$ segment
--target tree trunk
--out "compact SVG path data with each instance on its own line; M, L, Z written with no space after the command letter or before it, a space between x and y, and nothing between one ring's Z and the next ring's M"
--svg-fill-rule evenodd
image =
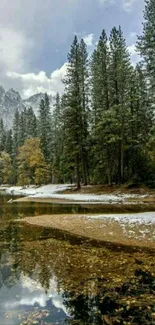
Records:
M81 151L82 158L81 156L82 160L82 164L83 174L83 178L84 186L88 185L88 179L87 164L87 159L86 154L84 148L82 148L82 153Z
M80 189L81 188L80 179L80 170L79 161L80 163L79 157L79 153L77 153L77 157L76 168L76 172L77 176L76 174L77 178L77 188Z
M108 172L108 185L111 186L112 182L110 172Z
M87 170L86 163L83 158L83 176L84 182L84 186L88 185L88 179Z
M124 150L123 141L122 139L121 148L121 171L120 169L121 175L121 183L124 183Z
M121 161L121 167L120 165L121 169L120 171L121 173L121 183L124 183L124 131L125 127L124 123L125 125L124 117L125 113L123 109L122 123L121 138L121 145L120 149L121 149L120 155Z

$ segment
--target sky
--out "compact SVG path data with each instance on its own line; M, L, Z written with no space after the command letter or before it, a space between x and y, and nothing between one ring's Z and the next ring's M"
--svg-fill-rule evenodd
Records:
M65 75L67 64L67 53L69 52L71 44L75 34L84 39L88 47L89 55L93 50L100 36L102 29L105 29L108 35L113 27L121 25L131 56L133 64L138 60L138 56L135 50L136 37L142 33L142 27L144 4L144 0L43 0L0 0L0 83L6 90L12 88L19 92L22 98L26 98L38 92L47 92L53 95L57 92L63 93L63 85L61 81Z

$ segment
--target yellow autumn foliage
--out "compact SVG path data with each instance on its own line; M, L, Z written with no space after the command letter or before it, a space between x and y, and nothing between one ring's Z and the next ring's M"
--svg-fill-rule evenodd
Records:
M50 177L49 167L46 163L40 145L40 139L38 138L30 138L25 141L24 145L19 148L19 151L17 159L18 161L18 183L21 185L38 184L46 183L49 181Z
M6 184L9 183L11 172L11 159L9 154L4 151L3 150L0 154L0 183Z

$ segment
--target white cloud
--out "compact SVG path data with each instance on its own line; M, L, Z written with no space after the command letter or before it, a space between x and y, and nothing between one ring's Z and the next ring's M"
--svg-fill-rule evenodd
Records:
M25 66L25 62L24 57L33 46L33 45L32 41L26 38L22 32L7 28L2 28L1 26L0 33L0 65L7 68L8 70L12 70L16 69L16 71L21 71Z
M88 47L91 46L93 46L94 34L88 34L90 35L86 35L83 39L84 39L84 41Z
M129 10L131 9L133 5L137 0L122 0L123 9L128 11Z
M132 44L128 46L128 49L131 56L137 55L136 49L136 45L134 44Z
M12 83L12 79L8 78L7 73L9 70L11 74L12 71L16 71L16 73L24 73L29 67L29 60L30 60L34 45L33 41L27 37L24 33L15 29L7 28L0 26L0 81L0 85L7 89L12 87L20 91L20 84Z
M0 83L6 90L11 87L23 94L34 93L34 89L42 90L47 87L45 85L48 78L45 75L43 82L39 81L44 76L35 72L44 70L49 74L55 67L53 61L52 66L50 70L51 61L55 59L53 54L54 50L60 47L62 51L64 45L68 42L68 38L72 33L73 27L75 23L76 12L79 0L45 0L44 2L41 0L12 0L1 0L0 3ZM32 78L32 84L27 80L26 82L23 77L22 84L20 76L29 75L29 71L34 73L38 78ZM53 87L56 87L58 77L55 74L52 79L54 84ZM22 85L28 83L29 83L29 88L27 89ZM59 53L60 60L62 61L61 55L64 55ZM58 69L60 75L63 70ZM18 78L14 74L14 72L18 74ZM38 82L38 88L35 86ZM31 79L32 75L28 77Z
M135 2L139 0L121 0L122 8L126 11L132 10L131 9L132 7ZM98 1L102 4L114 4L118 2L118 0L100 0Z
M24 74L15 72L8 71L7 73L7 77L15 81L15 83L18 82L21 86L21 94L23 98L26 98L38 92L46 92L52 95L56 95L56 92L62 93L64 89L64 84L63 86L62 80L65 76L67 68L67 63L64 63L64 65L58 69L57 69L51 73L50 77L48 77L44 71L40 71L38 74L32 73L28 73Z
M134 64L132 65L136 65L137 62L138 64L138 62L140 58L140 57L136 49L136 44L132 44L128 46L128 50L130 54L132 63Z
M22 291L20 296L18 291L18 298L9 299L3 303L2 304L2 308L6 310L7 309L14 309L24 305L30 306L34 306L36 302L39 306L43 308L47 305L47 301L51 299L52 304L58 309L62 309L64 313L69 316L69 314L63 302L62 292L58 293L57 288L57 283L55 278L50 279L50 284L49 288L48 293L45 293L45 290L37 280L34 280L26 276L21 276L21 281Z

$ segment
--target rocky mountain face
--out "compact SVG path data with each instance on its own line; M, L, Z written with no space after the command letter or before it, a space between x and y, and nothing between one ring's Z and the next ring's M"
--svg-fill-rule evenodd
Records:
M44 93L38 93L34 95L33 95L27 99L22 101L24 102L23 103L26 108L32 107L35 114L37 115L39 110L39 106L42 98L43 100L44 98ZM49 96L51 109L52 109L53 105L53 97L51 96Z
M2 86L0 86L0 120L2 117L5 126L9 130L12 126L14 115L17 108L19 112L23 111L25 107L27 108L31 106L33 109L36 115L38 114L39 105L42 98L43 99L45 94L41 93L36 94L25 100L23 100L19 94L19 93L12 89L7 90L6 92ZM49 95L51 108L52 110L53 104L53 97Z
M13 118L15 112L17 108L20 113L24 108L24 105L22 99L19 94L19 93L13 90L14 89L9 89L6 93L2 86L0 86L0 118L2 118L5 126L9 129L12 125Z

